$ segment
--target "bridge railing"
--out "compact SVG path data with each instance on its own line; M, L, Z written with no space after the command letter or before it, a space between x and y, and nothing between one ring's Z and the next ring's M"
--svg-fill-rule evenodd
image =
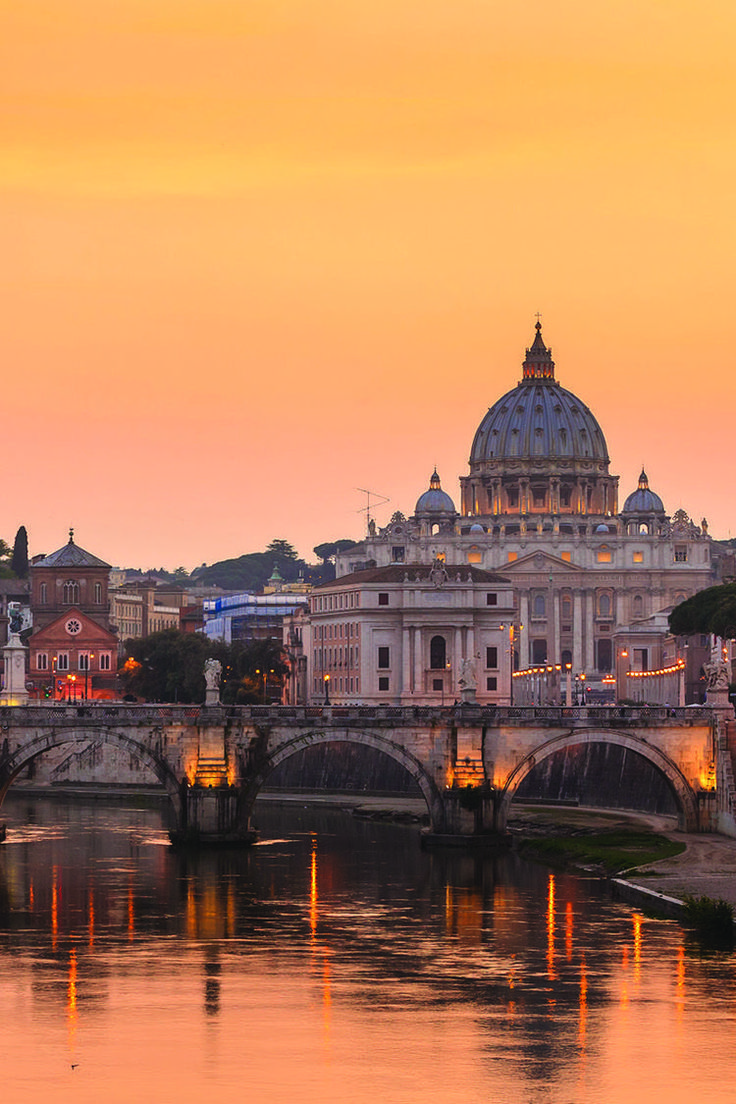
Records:
M483 706L468 704L447 707L374 705L290 706L213 706L88 702L81 704L33 704L0 708L0 728L45 726L84 727L143 725L155 727L178 725L215 724L226 722L262 724L326 725L331 727L411 724L475 726L536 725L563 726L569 724L620 726L659 724L689 725L712 723L712 709L703 706L673 707L651 705L629 706Z

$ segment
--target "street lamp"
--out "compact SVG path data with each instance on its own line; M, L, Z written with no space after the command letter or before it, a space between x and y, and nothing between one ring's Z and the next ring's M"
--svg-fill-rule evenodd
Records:
M326 673L323 678L325 695L324 699L324 703L327 707L330 705L329 694L329 689L330 675Z
M86 658L85 671L85 701L89 700L88 699L89 673L91 660L94 658L94 653L88 653Z
M76 700L76 674L69 674L67 677L67 698L69 701Z
M56 677L57 661L57 657L55 654L52 658L52 700L56 700L57 696Z

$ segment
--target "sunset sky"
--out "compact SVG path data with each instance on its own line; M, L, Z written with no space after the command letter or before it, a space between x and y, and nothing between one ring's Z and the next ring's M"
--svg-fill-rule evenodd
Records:
M681 506L720 538L736 532L731 472L736 372L734 339L736 10L733 0L526 0L92 0L0 0L0 208L4 427L1 537L26 524L32 553L53 551L73 524L79 544L117 565L187 567L261 549L273 536L289 539L308 560L316 542L363 534L361 487L391 498L375 515L380 525L397 509L410 514L435 465L455 503L475 430L489 405L516 383L538 310L561 382L591 407L603 429L624 500L643 465L670 514Z

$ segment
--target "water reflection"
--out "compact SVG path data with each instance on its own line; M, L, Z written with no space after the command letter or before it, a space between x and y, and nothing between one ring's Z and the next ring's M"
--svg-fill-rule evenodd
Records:
M354 820L343 812L260 810L263 845L249 851L178 854L169 849L158 810L62 805L41 801L6 806L10 838L0 853L0 952L3 956L4 1038L8 1062L8 1100L39 1100L39 1076L60 1100L79 1099L58 1083L57 1060L82 1069L107 1101L140 1097L191 1100L203 1090L248 1081L251 1099L352 1100L486 1100L512 1092L514 1100L649 1100L652 1074L672 1101L686 1100L700 1084L708 1055L718 1056L724 1086L733 1070L734 955L698 956L689 950L676 923L651 920L609 900L602 885L523 863L514 855L495 857L421 852L414 829ZM22 1065L36 1049L33 1086ZM727 1099L714 1085L709 1100Z

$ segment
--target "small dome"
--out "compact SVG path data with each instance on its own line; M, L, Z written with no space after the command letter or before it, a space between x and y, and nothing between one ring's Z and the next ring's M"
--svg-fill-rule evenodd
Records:
M475 523L470 526L469 533L474 534L484 534L485 530L483 526L479 523Z
M440 515L444 517L455 516L457 512L453 501L449 495L441 489L440 479L435 468L430 481L429 489L422 494L416 503L415 515Z
M660 497L649 489L648 478L643 468L639 478L637 490L630 494L626 499L621 514L664 514L664 506Z
M609 527L605 524L601 524L596 527L595 532L598 533L609 533Z

